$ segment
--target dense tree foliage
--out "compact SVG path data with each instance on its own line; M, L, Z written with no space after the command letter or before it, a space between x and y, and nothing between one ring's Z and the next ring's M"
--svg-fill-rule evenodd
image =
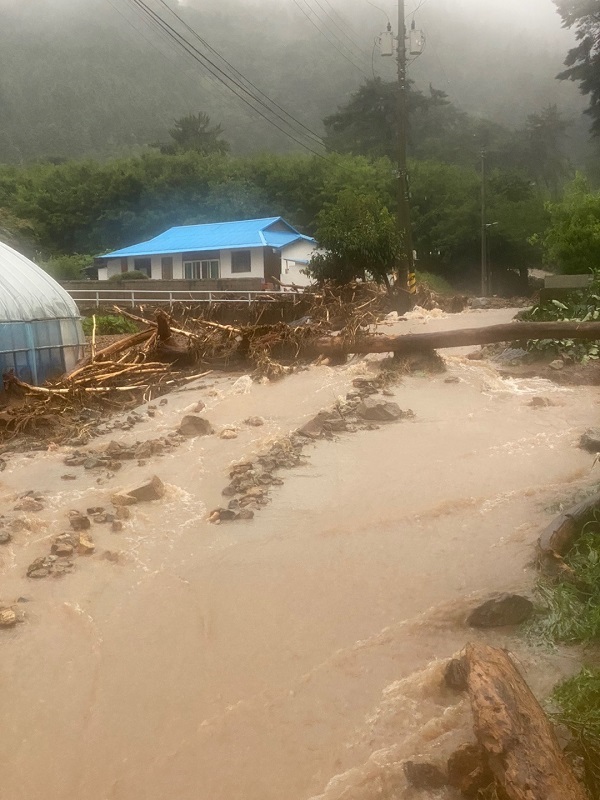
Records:
M578 175L568 188L563 199L559 202L547 204L550 218L550 224L540 240L543 246L545 258L548 265L566 273L581 274L598 269L600 262L600 193L591 191L589 184L582 175Z
M566 28L575 28L577 45L569 51L565 63L567 68L559 77L575 81L583 94L589 96L590 104L588 112L593 120L592 129L596 135L600 135L600 0L554 0Z
M219 153L223 154L229 151L230 145L222 138L223 128L219 125L211 126L211 120L207 114L201 112L195 115L189 114L175 121L174 126L168 131L172 142L154 145L164 154L172 154L189 151L205 154Z
M346 283L354 279L368 277L389 287L388 277L393 270L402 251L402 244L395 218L376 195L357 192L348 188L339 193L334 203L326 204L317 217L317 239L324 252L316 254L311 261L309 270L318 280L332 280Z
M348 200L352 194L376 203L382 218L396 213L396 190L393 164L387 158L369 159L361 156L333 155L325 159L303 155L238 157L219 154L204 155L193 150L171 155L152 152L139 157L100 162L87 161L58 164L36 164L26 168L0 167L0 208L11 209L12 218L25 226L27 237L19 244L29 253L36 252L45 260L79 253L95 255L147 239L172 226L241 218L281 215L308 234L319 233L323 210L341 209L349 216L360 209ZM454 280L465 281L478 270L480 218L479 205L480 178L475 168L434 161L411 161L414 236L420 267ZM539 256L528 240L545 229L544 199L527 178L517 171L495 169L489 178L490 260L497 270L539 263ZM51 262L67 267L67 261Z

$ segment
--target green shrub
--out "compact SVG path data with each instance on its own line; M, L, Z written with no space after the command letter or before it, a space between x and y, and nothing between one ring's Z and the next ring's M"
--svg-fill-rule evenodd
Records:
M128 272L122 273L118 273L114 275L109 278L109 282L117 283L122 282L133 280L149 280L148 276L144 273L137 270L133 270Z
M600 272L595 271L591 282L588 287L583 290L571 293L564 302L553 300L535 305L527 311L518 316L523 320L536 321L576 321L581 322L596 321L600 320ZM575 361L585 362L600 359L600 347L598 342L587 342L568 340L536 340L528 342L528 349L532 351L550 352Z
M65 255L61 256L54 256L39 265L56 280L80 280L85 278L83 270L93 265L94 257L87 255Z
M417 284L422 284L429 288L430 290L439 294L453 294L454 290L450 283L444 278L433 273L416 271Z
M96 335L113 335L135 333L139 330L134 322L122 316L110 315L96 316ZM93 330L93 317L83 319L83 330L86 335L91 335Z
M560 684L555 688L552 699L559 709L553 716L555 721L567 727L572 737L567 749L568 754L578 759L583 766L585 783L592 797L600 797L600 670L584 667L578 675Z

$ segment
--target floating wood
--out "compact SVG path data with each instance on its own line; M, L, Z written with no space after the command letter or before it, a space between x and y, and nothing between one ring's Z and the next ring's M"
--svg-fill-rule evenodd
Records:
M577 780L561 749L551 724L535 697L505 651L480 644L469 644L466 650L468 669L468 690L474 717L475 733L479 742L486 751L490 768L509 800L589 800L583 787Z
M369 335L352 339L341 337L324 337L317 340L311 348L324 355L332 355L344 353L390 353L409 354L446 348L520 341L554 339L600 340L600 322L515 322L506 324L475 328L417 334L405 334L397 336Z

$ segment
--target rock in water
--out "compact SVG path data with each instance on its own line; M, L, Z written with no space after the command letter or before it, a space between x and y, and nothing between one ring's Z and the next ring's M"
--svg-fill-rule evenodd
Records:
M600 453L600 428L596 428L594 429L588 429L581 437L579 446L589 452L594 453Z
M69 521L72 528L77 531L85 530L91 528L91 523L89 518L85 515L77 511L72 511L69 515Z
M493 775L487 761L485 750L479 744L465 744L458 748L450 757L448 761L448 781L451 786L459 790L466 798L478 798L479 792L486 789L493 781Z
M356 413L364 419L379 421L392 421L400 419L404 416L404 413L396 403L375 400L371 398L367 398L356 408Z
M95 545L90 535L82 533L79 538L78 551L81 555L90 555L94 553L95 549Z
M163 483L158 476L153 476L150 480L140 486L122 490L114 494L111 499L115 506L126 506L135 504L139 502L150 502L162 498L165 493L165 488Z
M181 435L189 437L203 436L212 434L214 431L209 421L201 417L192 415L186 415L181 422L178 430Z
M467 675L468 667L464 658L456 658L450 660L447 664L444 671L444 682L447 687L456 691L466 691L467 687Z
M446 786L448 782L446 777L440 768L433 764L429 763L421 763L410 761L403 763L403 769L408 782L413 787L420 790L434 790Z
M10 627L14 626L17 622L17 615L13 609L7 608L0 608L0 627Z
M31 497L24 497L14 508L14 510L19 511L34 513L44 510L44 505L40 502Z
M471 611L466 620L467 626L479 628L489 628L516 625L525 621L533 613L533 603L527 598L516 594L504 593L493 596L476 608Z
M244 422L248 425L254 427L259 427L265 425L265 421L262 417L256 416L247 418Z

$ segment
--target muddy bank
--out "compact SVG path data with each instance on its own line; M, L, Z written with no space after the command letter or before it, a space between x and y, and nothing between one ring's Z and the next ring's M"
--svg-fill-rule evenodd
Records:
M255 458L357 389L354 380L372 380L379 367L359 358L339 367L317 366L274 383L215 375L165 396L166 404L135 409L141 420L130 428L114 427L92 442L93 449L115 440L126 446L170 437L189 413L206 417L217 434L184 439L174 448L123 461L120 469L66 467L75 446L9 456L0 480L3 507L23 525L0 550L3 605L25 596L25 623L0 632L2 681L10 688L1 707L3 788L10 800L65 800L72 797L161 800L165 797L254 800L325 798L419 797L406 784L401 764L406 760L443 754L462 742L470 721L464 698L449 693L443 682L444 662L475 635L463 625L468 609L492 591L526 591L533 581L532 553L538 532L552 517L552 503L590 487L592 455L577 448L582 432L594 423L593 389L574 390L538 379L503 379L489 362L471 362L462 352L445 354L447 373L413 372L378 396L416 414L400 422L308 441L302 462L291 468L254 519L219 525L209 524L209 511L221 505L232 469ZM28 580L26 567L49 550L73 512L107 506L116 490L142 482L156 473L166 486L163 498L134 506L120 531L91 520L95 553L78 557L71 573L59 579ZM573 667L561 653L530 652L507 630L484 637L517 653L540 696ZM22 494L33 488L42 498L40 511L14 511ZM503 312L462 314L459 325L504 321ZM414 319L399 326L442 328L454 319ZM236 430L236 439L219 438L223 429ZM262 417L262 427L243 423L251 417ZM545 397L552 402L534 407L533 397ZM127 416L117 415L111 423L127 425Z

